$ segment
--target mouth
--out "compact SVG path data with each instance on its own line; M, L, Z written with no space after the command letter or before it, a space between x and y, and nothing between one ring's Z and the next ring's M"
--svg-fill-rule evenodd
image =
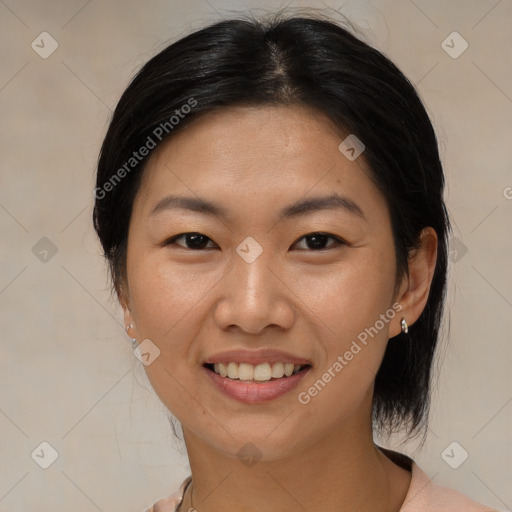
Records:
M231 361L222 363L205 363L203 367L221 377L235 381L260 384L289 378L296 375L304 372L311 368L311 364L296 364L285 362L267 362L254 365L247 363L240 363Z
M246 363L227 362L225 363L205 363L202 368L209 380L219 392L230 399L249 405L255 405L267 403L290 394L299 384L312 368L311 364L273 363L259 363L254 365Z

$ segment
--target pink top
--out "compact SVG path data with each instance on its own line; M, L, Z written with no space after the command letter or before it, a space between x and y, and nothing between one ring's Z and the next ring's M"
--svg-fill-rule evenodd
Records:
M465 495L457 491L435 484L420 468L412 459L410 467L412 474L409 488L401 508L399 512L498 512L497 510L487 507L472 500ZM183 482L178 491L167 498L156 502L152 507L143 512L177 512L179 503L181 503L184 492L191 479L190 475Z

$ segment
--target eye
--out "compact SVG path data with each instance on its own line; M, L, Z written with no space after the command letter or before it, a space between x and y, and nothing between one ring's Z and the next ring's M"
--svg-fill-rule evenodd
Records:
M189 232L176 235L165 241L163 245L176 245L187 249L196 250L202 250L216 247L216 245L210 238L203 234L196 232ZM295 246L301 243L305 243L306 247L297 247L301 250L308 249L315 251L319 251L342 245L348 245L345 241L336 236L321 232L305 235L292 245ZM326 244L329 239L333 240L335 242L326 246ZM176 242L181 239L185 239L185 244L179 243ZM209 241L212 245L208 246Z
M300 239L294 245L300 244L303 239L306 244L306 249L310 248L315 251L332 248L334 246L335 247L339 245L346 245L346 242L340 238L336 236L321 232L313 233L304 236ZM328 239L334 240L334 244L330 244L326 248L325 245ZM303 247L298 249L305 249Z
M208 241L215 243L205 235L195 232L191 232L189 233L183 233L172 237L164 242L164 246L171 245L177 245L183 247L187 249L198 250L213 248L214 247L206 247ZM185 239L185 245L180 244L176 243L176 241L183 238Z

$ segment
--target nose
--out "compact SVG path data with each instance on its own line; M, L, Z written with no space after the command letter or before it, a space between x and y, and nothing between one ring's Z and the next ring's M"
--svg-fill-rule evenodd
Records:
M238 328L247 334L258 334L262 332L268 327L272 326L276 328L289 329L293 324L295 317L295 309L293 303L293 293L279 274L282 274L268 252L264 252L254 261L249 263L239 256L235 255L233 267L223 280L220 289L220 297L215 308L215 320L220 329L231 329Z

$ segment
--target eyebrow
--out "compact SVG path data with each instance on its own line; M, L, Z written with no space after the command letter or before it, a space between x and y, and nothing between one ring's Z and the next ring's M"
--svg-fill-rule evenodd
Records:
M347 197L335 193L328 196L322 196L301 200L281 210L279 220L294 218L315 212L327 209L340 209L366 220L366 217L363 211L354 201ZM207 215L217 216L226 219L228 216L228 211L221 205L200 198L170 195L159 201L151 211L150 216L156 215L164 211L172 209L183 209L192 211Z

